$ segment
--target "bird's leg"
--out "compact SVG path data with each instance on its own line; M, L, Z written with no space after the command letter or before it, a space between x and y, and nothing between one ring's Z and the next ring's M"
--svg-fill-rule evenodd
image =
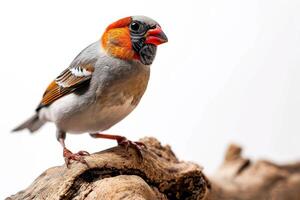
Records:
M72 160L78 161L82 163L87 165L86 161L84 160L84 156L86 156L91 155L86 151L80 151L77 153L73 153L68 149L66 148L65 141L66 133L61 131L58 131L57 134L57 138L61 145L62 145L63 149L63 158L64 156L66 166L69 168L70 162Z
M130 147L134 148L140 157L142 158L142 152L141 154L142 147L147 148L145 144L141 142L136 141L136 142L129 140L126 137L118 135L113 135L98 133L90 133L90 136L94 138L99 138L115 140L117 141L118 145L122 146L126 148L127 151L129 146Z

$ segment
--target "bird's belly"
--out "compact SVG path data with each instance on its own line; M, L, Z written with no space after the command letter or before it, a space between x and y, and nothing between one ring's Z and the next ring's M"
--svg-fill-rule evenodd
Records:
M100 103L92 105L89 110L91 111L85 114L89 116L89 120L88 122L83 124L88 130L86 131L82 130L85 132L92 132L103 131L110 128L110 127L114 125L126 117L135 107L132 103L133 98L132 97L127 99L121 104L117 105L110 105L104 106Z
M135 105L132 105L133 96L123 101L122 104L112 105L104 105L100 102L95 102L76 112L71 115L60 116L60 119L55 122L58 128L69 133L78 133L103 131L109 128L120 121L128 115L135 107Z

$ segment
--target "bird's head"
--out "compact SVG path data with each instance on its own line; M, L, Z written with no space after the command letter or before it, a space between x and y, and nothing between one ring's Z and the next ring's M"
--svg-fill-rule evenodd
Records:
M121 59L130 60L136 60L140 61L143 65L148 65L152 64L156 54L156 50L157 46L168 41L166 36L157 22L150 18L143 16L134 16L130 17L123 18L113 23L107 27L101 39L102 46L105 51L109 54L113 56Z

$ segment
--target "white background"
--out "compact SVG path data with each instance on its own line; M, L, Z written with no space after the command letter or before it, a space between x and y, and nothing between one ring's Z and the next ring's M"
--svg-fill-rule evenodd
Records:
M10 134L10 130L28 117L32 115L46 87L72 60L83 48L100 38L105 27L119 18L131 15L147 15L158 21L169 38L169 43L159 47L157 56L152 68L151 80L145 95L137 109L127 118L106 133L122 134L131 139L137 139L144 136L155 136L164 143L169 143L180 159L195 161L204 166L206 173L213 173L222 160L224 150L229 143L236 142L245 148L245 154L255 159L265 158L281 162L292 161L300 158L300 125L299 121L300 117L300 1L284 0L253 0L249 1L233 0L158 1L154 0L149 1L68 1L54 0L46 2L29 0L0 1L0 44L1 124L0 149L1 155L0 186L0 199L27 187L33 180L48 167L63 164L62 150L55 138L55 128L53 124L47 124L34 136L25 131L17 134ZM67 144L71 150L76 151L83 149L92 152L99 151L116 144L106 140L95 140L84 134L75 136L68 135Z

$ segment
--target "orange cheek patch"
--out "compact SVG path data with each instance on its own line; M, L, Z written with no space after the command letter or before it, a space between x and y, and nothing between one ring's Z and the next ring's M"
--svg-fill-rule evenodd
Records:
M104 34L102 38L102 45L105 50L110 54L121 59L132 59L134 55L134 50L133 52L131 41L129 29L126 27L122 28L118 28L107 30Z

